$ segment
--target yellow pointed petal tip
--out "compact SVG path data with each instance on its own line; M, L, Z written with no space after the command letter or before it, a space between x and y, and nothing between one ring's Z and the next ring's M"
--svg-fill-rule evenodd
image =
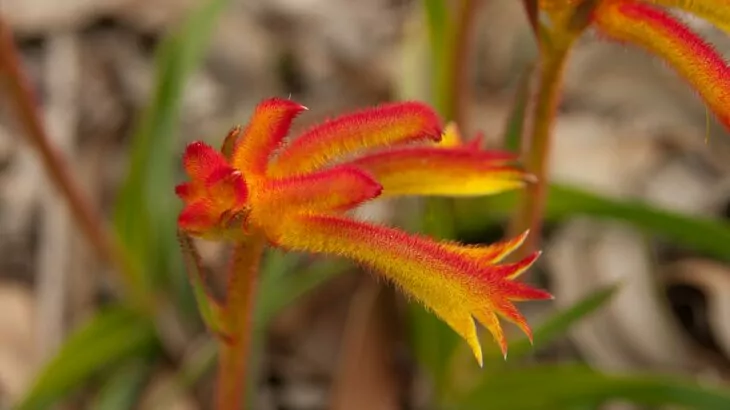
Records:
M463 141L459 128L455 122L450 122L445 125L442 135L441 141L436 143L436 145L442 147L446 148L451 147L456 147L462 145Z
M483 353L476 329L476 325L472 316L466 312L461 312L461 313L445 319L445 320L456 332L459 335L464 339L471 350L476 360L480 367L483 367ZM454 318L463 318L457 322Z

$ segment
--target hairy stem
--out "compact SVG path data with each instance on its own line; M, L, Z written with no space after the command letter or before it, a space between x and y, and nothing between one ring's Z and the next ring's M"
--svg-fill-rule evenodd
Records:
M515 235L528 229L532 232L516 257L522 257L532 252L539 247L544 209L547 192L549 163L552 141L551 135L557 112L562 84L562 74L568 54L569 47L557 49L542 48L542 63L540 69L539 87L533 113L533 128L528 150L525 155L525 164L527 171L537 177L537 182L528 186L511 226L511 234Z
M256 304L256 292L258 287L259 267L265 242L262 237L256 235L251 241L236 245L234 249L228 279L228 292L223 319L230 333L220 338L219 349L219 362L216 405L216 410L240 410L242 404L246 403L246 394L249 385L247 377L249 369L253 327L253 316Z
M106 228L103 220L97 211L87 200L71 175L63 158L51 143L45 131L30 84L23 71L10 29L5 21L0 18L0 83L7 92L10 101L16 111L19 121L25 129L25 134L29 142L38 153L47 175L66 201L73 216L100 259L107 261L118 269L123 274L128 290L133 290L129 266L120 247Z

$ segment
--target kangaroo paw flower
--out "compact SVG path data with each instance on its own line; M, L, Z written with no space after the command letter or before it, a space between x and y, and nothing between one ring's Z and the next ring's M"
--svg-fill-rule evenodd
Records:
M516 263L499 263L502 259L523 242L527 234L487 246L466 246L452 242L440 242L392 228L359 222L346 216L346 212L368 201L384 195L484 195L522 187L527 178L510 153L479 150L479 141L464 145L454 124L447 127L444 134L445 142L437 144L442 135L439 118L428 106L413 102L391 104L336 118L311 128L298 138L287 143L285 139L293 119L305 109L290 100L272 99L260 103L247 127L234 127L226 139L221 153L200 142L188 146L183 159L189 181L178 186L175 190L185 205L178 219L180 229L192 235L243 242L249 234L262 235L273 245L292 250L346 257L372 268L412 298L426 306L464 338L481 365L482 355L474 319L488 329L506 356L507 344L498 317L516 324L531 338L530 328L512 302L551 298L548 293L515 281L538 257L538 252Z

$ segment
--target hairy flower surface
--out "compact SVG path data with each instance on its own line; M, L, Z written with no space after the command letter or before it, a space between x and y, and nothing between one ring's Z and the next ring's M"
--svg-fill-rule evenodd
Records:
M207 238L243 241L250 235L262 235L273 245L284 249L345 257L372 268L436 314L466 340L481 366L482 354L473 318L489 329L506 356L507 344L498 316L514 323L531 338L531 330L513 302L552 298L547 292L530 287L514 280L532 265L539 255L535 253L516 263L499 263L502 259L523 242L527 234L488 246L467 246L452 242L440 242L392 228L353 220L345 212L377 197L411 195L470 196L491 194L523 186L528 178L514 163L516 157L511 153L479 150L478 141L463 145L456 128L450 124L442 134L439 118L428 106L415 102L389 104L329 120L306 131L296 139L285 141L291 122L306 108L290 100L269 98L258 105L247 127L232 130L220 152L201 142L190 143L184 155L184 167L191 181L178 185L176 191L185 204L177 223L186 233Z
M550 41L567 36L562 32L570 32L572 27L594 27L606 38L620 42L635 45L665 60L699 94L725 127L730 128L730 69L722 56L705 40L680 20L658 6L676 8L704 19L721 29L730 32L730 1L726 0L540 0L539 8L554 19L553 24L546 32L552 36ZM579 24L584 20L587 24Z

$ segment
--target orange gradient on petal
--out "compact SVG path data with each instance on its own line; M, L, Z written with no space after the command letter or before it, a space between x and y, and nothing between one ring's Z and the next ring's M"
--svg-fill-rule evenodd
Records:
M269 172L269 176L278 177L304 173L316 170L336 160L370 149L417 141L440 140L441 134L440 120L434 111L426 105L418 102L404 102L388 104L335 118L311 128L288 145L272 163Z
M258 104L250 121L246 128L241 133L234 145L232 157L232 165L246 174L264 174L270 157L286 136L295 117L307 108L293 101L279 98L271 98Z
M498 193L524 186L526 179L524 171L506 164L516 161L516 157L513 153L493 151L480 151L470 147L443 148L439 147L404 147L389 150L361 157L349 163L370 173L384 188L383 195L391 196L406 195L455 196L478 196Z

